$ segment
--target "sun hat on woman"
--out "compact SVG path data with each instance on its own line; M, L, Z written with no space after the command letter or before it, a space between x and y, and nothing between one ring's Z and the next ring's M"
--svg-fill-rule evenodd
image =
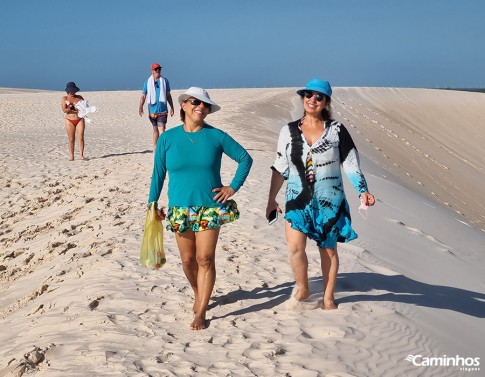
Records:
M210 109L209 113L213 113L221 109L221 107L211 100L207 91L202 88L196 87L190 87L190 88L186 90L183 94L179 95L178 100L179 104L181 104L189 98L193 97L201 101L211 105L211 109Z
M306 87L297 91L297 95L303 96L305 91L313 91L318 92L324 94L329 97L331 97L332 93L332 89L328 81L314 78L307 83Z
M68 93L75 93L80 91L80 90L76 85L74 82L68 82L66 85L65 91Z

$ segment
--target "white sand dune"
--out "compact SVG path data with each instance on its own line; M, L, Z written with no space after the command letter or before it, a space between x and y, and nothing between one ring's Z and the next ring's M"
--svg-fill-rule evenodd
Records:
M485 161L481 147L485 144L485 134L483 127L485 120L485 95L481 93L461 92L441 90L377 88L339 88L334 99L336 115L353 128L357 139L365 152L372 160L398 178L409 188L422 193L448 207L460 217L485 231L485 202L481 199L485 194L484 176L485 172Z
M339 245L341 264L336 296L340 308L327 312L317 308L323 295L317 248L312 241L308 245L312 294L307 302L296 303L289 299L294 285L286 254L283 220L270 227L263 218L278 131L282 125L299 115L298 101L293 88L210 90L212 98L224 109L208 117L208 122L230 133L248 149L255 161L247 182L235 197L242 211L241 220L223 227L217 251L217 279L209 311L210 328L199 332L190 331L192 293L183 274L173 234L165 233L167 265L157 272L140 267L138 258L152 166L151 125L137 115L139 92L89 92L81 94L99 109L86 131L86 161L68 161L67 143L60 106L61 92L36 93L0 91L0 185L0 376L18 375L55 376L329 376L480 376L483 371L464 371L458 366L416 366L405 357L455 357L484 359L485 275L484 191L485 173L480 148L484 143L483 116L484 94L416 89L367 88L335 88L334 115L346 124L361 152L363 169L378 202L365 221L357 214L358 198L349 186L347 192L359 238L352 243ZM228 182L235 169L235 163L225 158L223 180ZM169 120L169 127L179 123L176 116Z

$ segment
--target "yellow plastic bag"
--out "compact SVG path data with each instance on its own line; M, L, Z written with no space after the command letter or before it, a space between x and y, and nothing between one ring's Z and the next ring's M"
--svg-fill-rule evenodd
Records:
M140 261L143 266L152 269L157 269L162 267L166 262L165 254L163 246L163 226L161 221L157 220L155 214L155 203L152 203L147 211L140 255Z

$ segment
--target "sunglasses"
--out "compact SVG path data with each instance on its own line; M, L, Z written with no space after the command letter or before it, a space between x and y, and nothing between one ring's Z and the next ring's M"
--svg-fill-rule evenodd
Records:
M316 96L317 103L318 102L320 102L326 97L322 94L317 92L309 91L305 91L304 94L304 96L308 99L312 98L315 94Z
M160 66L159 68L155 68L154 71L161 71L161 70Z
M211 104L209 104L199 100L200 99L192 99L188 101L191 103L190 104L194 106L200 106L198 105L203 104L204 107L210 110L211 108Z

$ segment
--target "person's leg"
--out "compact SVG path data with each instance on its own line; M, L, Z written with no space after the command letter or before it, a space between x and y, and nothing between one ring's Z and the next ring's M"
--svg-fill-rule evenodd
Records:
M289 222L286 222L286 235L288 251L288 258L293 271L297 290L294 296L295 300L302 301L310 296L308 280L308 261L305 249L306 247L307 236L303 233L292 228Z
M68 138L69 158L71 161L74 160L74 150L75 138L76 128L70 121L66 119L65 122L65 127L67 132Z
M154 150L155 151L157 144L159 136L160 135L158 129L157 118L153 118L151 115L153 114L149 114L148 117L149 120L152 125L152 136L153 140Z
M195 313L199 305L198 298L199 294L198 293L197 279L198 271L198 266L196 258L196 249L195 234L191 229L181 234L175 232L178 247L182 262L183 270L193 290L194 294L194 301L193 310Z
M319 248L321 260L321 265L323 280L324 287L323 306L322 308L326 310L336 309L337 307L334 296L336 285L339 266L339 259L336 246L335 248L324 248L326 249Z
M163 115L159 115L157 119L157 123L159 135L161 135L166 130L167 116L166 114L161 114Z
M76 128L76 132L78 140L80 155L80 159L83 160L85 159L84 154L84 139L85 123L84 119L77 124Z
M199 296L198 299L198 307L196 311L194 319L191 325L191 329L198 330L204 329L206 327L205 320L207 308L214 286L216 277L215 256L215 252L219 234L220 228L214 228L199 232L197 232L195 236L196 240L196 256L198 267L197 283Z
M153 127L153 137L154 151L156 148L157 144L160 133L159 132L158 127Z

